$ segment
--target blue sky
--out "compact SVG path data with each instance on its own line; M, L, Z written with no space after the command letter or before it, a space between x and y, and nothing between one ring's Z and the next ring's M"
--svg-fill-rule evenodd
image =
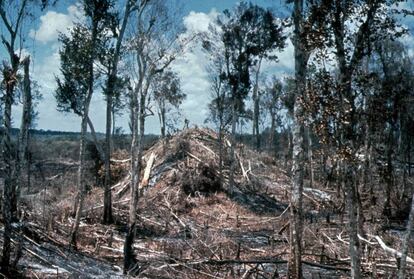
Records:
M42 12L37 12L34 20L26 24L24 29L28 36L22 51L31 55L33 62L31 70L33 78L39 83L43 97L37 108L39 115L37 122L37 128L47 130L80 131L80 118L70 113L65 114L57 111L53 93L56 87L55 76L59 74L59 58L58 51L60 46L57 40L58 32L64 32L73 25L73 21L81 20L82 16L81 6L75 1L61 0L57 6L49 8ZM182 116L190 120L190 125L204 125L204 121L207 116L207 104L210 100L209 85L205 68L208 60L200 48L196 47L192 51L179 59L172 66L181 78L183 91L187 94L187 98L183 104L182 109ZM228 0L181 0L183 4L182 21L187 30L205 31L212 20L225 9L232 9L238 1ZM265 73L282 76L292 71L293 67L293 49L289 39L285 51L279 54L279 62L275 64L265 63L263 69ZM90 111L90 115L97 131L103 132L105 125L105 103L100 92L96 92L93 98ZM286 16L290 13L282 0L253 0L252 2L261 6L273 8L277 16ZM159 133L158 119L154 116L147 119L146 131L150 133ZM123 116L118 118L117 126L121 126L125 132L129 132L128 123L128 111ZM13 116L14 126L18 127L22 108L18 105L13 108ZM407 45L414 45L411 35L406 40ZM0 58L5 54L2 44L0 50ZM3 32L4 28L0 23L0 31ZM412 8L412 4L407 4L408 8Z
M73 25L73 21L79 20L82 16L81 7L77 1L61 0L57 5L41 12L37 11L34 19L24 25L24 31L28 36L23 47L23 52L31 55L33 63L31 69L33 78L38 82L43 98L39 103L37 108L38 112L37 128L46 130L79 131L80 127L80 119L75 114L58 112L53 94L56 86L55 76L59 74L59 58L58 51L60 46L57 39L59 32L65 32ZM178 59L172 66L178 73L181 78L183 91L188 95L182 107L182 116L190 120L190 125L204 125L204 121L207 116L207 104L210 99L209 86L205 69L207 59L202 51L196 47L193 51ZM239 1L229 0L213 0L209 1L201 0L182 0L183 16L182 21L186 28L201 31L205 30L216 15L226 9L232 9ZM90 109L90 115L97 131L103 132L105 127L105 103L100 92L95 92ZM154 116L147 119L146 130L150 133L159 133L158 119ZM279 68L284 71L292 68L292 58L288 50ZM122 117L118 117L117 126L121 126L125 132L129 132L128 123L128 112L126 111ZM13 109L13 122L15 127L19 126L21 111L21 105L16 105ZM251 2L266 7L272 7L285 1L257 0ZM3 44L0 48L0 56L5 56ZM276 65L269 65L264 68L269 69ZM3 33L4 27L0 25L0 29Z

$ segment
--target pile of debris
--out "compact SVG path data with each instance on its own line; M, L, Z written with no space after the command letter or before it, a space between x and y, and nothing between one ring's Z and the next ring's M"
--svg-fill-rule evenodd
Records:
M278 278L286 275L286 265L289 252L289 214L290 178L270 156L256 152L241 144L235 145L237 164L234 174L235 186L230 188L229 183L231 159L229 155L230 142L225 137L220 148L217 133L208 129L188 129L178 134L159 141L145 151L143 160L144 166L141 176L138 214L139 224L134 248L138 263L137 278ZM304 238L304 278L343 278L349 276L348 240L345 236L345 220L335 212L335 190L304 188L305 219ZM102 212L103 190L96 188L91 191L85 203L84 217L81 221L79 246L83 253L78 260L83 261L83 256L105 260L106 264L102 268L118 276L122 260L124 239L127 227L130 183L129 160L125 152L123 158L114 159L112 163L117 172L118 180L112 188L114 213L116 221L115 225L107 226L99 223ZM386 276L396 274L396 264L390 253L391 245L398 248L399 237L387 235L387 246L367 222L367 235L361 245L366 245L363 263L364 270L368 273ZM70 216L56 216L49 221L51 229L46 234L32 227L32 240L36 234L36 243L53 241L54 245L64 245L73 220ZM48 258L53 265L60 266L73 275L70 268ZM219 163L220 149L224 153L222 169ZM86 277L99 276L90 272ZM40 251L34 252L43 257ZM43 262L36 257L38 264ZM70 259L76 258L71 254Z
M278 272L283 274L285 270L286 256L288 252L288 204L290 180L285 171L270 163L274 159L258 153L243 145L236 146L237 165L234 175L235 187L229 188L230 162L229 152L230 142L224 137L222 174L220 174L219 160L220 148L216 132L208 129L188 129L173 137L161 140L145 151L143 161L145 165L140 183L141 193L138 212L140 221L135 248L140 269L140 276L151 278L184 278L183 273L190 277L203 278L213 274L220 274L219 278L231 276L239 278L249 270L249 274L256 272L270 277ZM129 196L130 176L126 176L113 186L115 212L120 224L125 224L127 220ZM120 226L108 237L104 238L102 243L111 242L112 246L101 245L102 257L113 258L122 256L124 227ZM308 191L309 198L319 204L325 202L326 196L321 196L319 191ZM329 274L330 279L338 270L328 272L324 269L323 274ZM309 274L317 272L314 267L306 269ZM128 159L118 160L121 165Z

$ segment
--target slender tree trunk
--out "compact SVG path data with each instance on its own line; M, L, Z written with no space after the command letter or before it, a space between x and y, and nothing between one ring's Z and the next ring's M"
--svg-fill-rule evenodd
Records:
M360 252L359 248L358 227L358 199L357 194L358 188L356 184L356 167L354 162L356 153L354 141L356 137L355 132L356 117L355 116L355 98L352 93L352 83L353 71L363 57L358 57L358 60L354 60L356 54L352 57L353 63L348 65L346 58L344 31L344 24L342 20L343 12L340 2L336 7L335 15L334 30L336 50L336 57L338 62L339 72L339 83L340 81L339 91L341 106L341 121L339 130L340 134L340 150L345 156L342 168L342 175L345 179L344 184L349 218L348 231L350 239L349 250L351 261L351 278L356 279L361 278ZM355 51L359 51L359 47L355 47Z
M97 151L98 151L99 159L102 161L106 160L105 159L105 153L101 145L98 140L94 126L92 121L88 115L87 120L87 124L90 130L90 133L95 146Z
M293 137L292 177L292 181L290 207L290 252L288 264L288 278L295 279L299 279L303 278L301 261L302 257L302 245L301 245L303 225L302 203L303 197L303 179L304 161L303 140L304 136L302 95L305 90L305 82L308 56L306 53L302 36L303 20L303 0L294 0L294 7L293 15L294 27L294 36L293 40L295 63L295 93L294 114Z
M78 190L75 212L75 220L73 225L72 225L70 237L70 246L76 250L77 244L77 238L81 216L82 214L84 200L86 193L86 186L84 176L85 155L86 147L87 120L86 115L82 116L81 129L80 147L79 154L79 164L77 177L78 183ZM85 109L84 113L86 114L87 112Z
M314 185L314 179L313 160L313 149L312 142L311 127L309 126L308 125L305 129L305 133L307 145L307 157L308 165L309 183L309 187L311 187L311 189Z
M351 261L351 278L356 279L362 278L361 276L360 243L359 245L358 230L359 226L358 221L358 210L359 206L358 201L358 185L356 179L356 167L354 162L355 152L354 142L355 138L354 126L356 122L355 117L355 113L354 100L352 96L351 80L352 74L346 71L341 73L341 96L346 100L345 104L349 104L352 106L347 111L344 106L342 113L347 122L341 125L341 144L342 150L345 150L346 157L342 169L342 174L345 179L344 184L344 188L348 210L349 223L348 224L348 231L350 240L349 247L349 253Z
M10 238L11 240L13 212L12 213L13 188L14 180L13 182L12 163L11 138L11 115L13 100L14 82L10 80L5 80L6 86L4 117L4 122L3 153L3 157L5 165L5 174L3 194L3 206L2 210L4 226L3 242L2 267L2 271L6 273L8 272L10 261L11 245Z
M138 170L139 166L138 149L138 99L137 97L139 88L136 88L131 94L131 128L132 132L131 151L131 186L129 210L129 214L128 229L124 245L124 274L127 274L134 263L133 244L135 235L136 217L136 210L138 203L138 182L139 174Z
M389 217L387 218L391 217L391 191L393 187L393 167L392 163L393 147L394 149L393 143L393 139L392 135L393 131L393 128L390 128L387 144L388 145L387 150L387 165L385 177L386 181L385 194L385 198L383 212L384 216Z
M288 268L288 278L302 278L302 272L301 261L302 249L301 244L303 225L302 203L303 197L302 198L303 188L303 172L304 166L303 157L303 127L299 115L302 115L301 105L295 105L295 123L293 129L293 156L292 167L293 183L291 191L290 212L290 252ZM298 98L297 98L295 103L299 103Z
M275 139L276 125L276 118L274 114L272 112L271 114L271 127L270 136L269 140L271 148L273 149L274 158L277 159L277 147Z
M23 93L22 97L23 103L23 109L21 121L18 144L18 161L16 165L16 177L17 181L16 198L16 202L20 195L21 187L22 189L24 178L23 180L22 170L27 164L27 151L29 134L29 130L31 123L32 100L31 89L31 85L29 72L30 68L30 57L28 57L22 61L24 68ZM17 202L14 206L13 210L17 212Z
M16 187L15 174L13 171L13 159L11 137L11 118L14 92L17 81L17 72L19 64L19 58L14 55L14 53L9 53L10 56L11 66L3 70L3 82L5 86L4 109L4 125L3 148L2 150L5 167L5 173L3 193L3 203L2 212L4 225L3 244L3 250L1 266L3 272L7 274L9 272L10 264L11 244L12 222L17 217L13 214L17 213L13 209L13 205L18 203L14 202L16 198ZM11 40L12 49L14 52L14 47L15 33Z
M160 116L161 128L161 137L164 138L165 138L166 132L166 115L165 108L161 108Z
M236 132L237 118L236 105L235 101L233 101L231 113L231 141L230 152L231 162L230 166L229 183L229 192L231 196L233 193L234 188L235 184L234 178L234 174L236 166L235 150L236 140Z
M7 18L3 3L0 4L1 20L7 28L3 29L8 31L10 40L8 42L2 34L1 38L10 58L10 63L11 67L5 66L3 70L3 84L5 88L4 105L4 126L3 147L2 151L5 167L5 174L3 193L3 206L2 210L4 226L3 251L2 259L1 263L2 273L8 274L10 267L10 263L12 223L16 218L15 214L17 211L17 200L15 175L12 164L13 157L11 147L11 119L14 91L17 81L17 74L20 63L20 58L15 52L15 43L25 16L25 11L28 4L28 0L22 0L19 5L19 11L12 24Z
M255 84L253 90L253 101L254 105L253 118L253 135L255 139L255 145L257 150L261 149L260 148L260 132L259 128L260 108L259 85L259 77L262 59L263 58L260 58L258 64L255 74Z
M111 141L112 139L111 147L114 148L114 139L116 131L116 117L115 110L113 107L111 111L112 115L112 130Z
M218 135L219 153L219 176L220 184L222 187L223 183L223 127L223 123L222 116L220 116L220 121ZM221 113L220 111L219 113Z
M105 168L104 193L104 203L103 224L109 224L113 223L112 204L111 178L110 157L111 159L111 130L112 118L111 120L112 112L112 96L107 95L106 120L105 148L105 158L104 162Z
M411 170L411 144L412 144L411 141L412 143L411 139L407 145L408 150L407 154L408 166L408 175L410 178L412 173Z
M131 176L135 177L133 181L131 181L131 198L129 212L129 226L127 234L124 245L124 274L130 273L134 267L135 261L133 251L133 244L136 232L137 214L139 194L139 183L140 175L142 167L143 145L143 140L145 133L145 125L146 93L148 89L148 85L140 95L139 110L139 134L136 133L133 135L132 152L134 152L133 158L135 170L131 170ZM136 125L135 129L138 128Z
M119 34L117 38L113 59L106 86L106 96L107 100L106 117L106 124L105 147L104 162L105 166L104 195L104 203L103 224L109 224L113 223L112 203L111 180L111 170L110 166L111 150L111 126L112 122L111 119L113 106L113 102L115 86L116 81L118 72L118 63L119 63L121 47L125 32L128 20L131 13L132 3L134 1L127 0L125 4L125 10Z
M410 183L408 183L409 171L408 173L409 165L410 163L408 158L409 158L410 147L407 145L410 143L406 143L405 154L402 154L402 162L404 163L403 172L403 187L402 200L404 203L405 205L409 200L409 199L411 192L412 192Z
M403 240L402 249L402 254L400 262L400 265L398 273L398 279L405 279L406 269L406 261L408 253L408 248L413 228L414 222L414 194L413 194L411 203L411 207L405 235Z
M360 256L360 252L358 236L358 212L357 207L358 207L356 190L357 191L355 178L356 174L355 167L351 164L346 164L345 171L346 178L345 183L345 188L347 200L348 207L349 223L348 225L350 241L349 251L351 260L351 278L361 278L360 265L361 267Z
M27 193L30 194L31 192L31 166L32 160L31 158L29 145L28 143L27 155L26 167L27 175ZM28 142L29 144L30 140L30 136L29 134Z
M83 106L81 126L80 148L79 151L79 162L77 182L78 182L78 192L75 204L77 204L76 209L75 220L72 226L70 236L70 246L75 249L77 245L77 235L79 230L79 226L83 208L84 199L86 194L85 171L84 167L85 167L86 140L88 123L89 115L89 108L93 93L94 77L94 60L95 56L94 51L96 42L97 34L97 22L93 21L92 31L91 36L91 51L92 51L89 63L88 91Z

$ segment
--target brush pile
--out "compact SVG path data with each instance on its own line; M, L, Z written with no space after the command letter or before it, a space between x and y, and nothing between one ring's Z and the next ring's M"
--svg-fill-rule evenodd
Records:
M141 177L138 215L139 221L136 240L134 245L137 263L134 273L139 278L284 278L289 250L289 212L290 180L287 174L273 158L254 151L243 145L235 145L236 163L234 175L235 186L230 188L229 181L230 173L229 140L224 137L222 146L223 164L221 169L219 162L220 147L216 133L208 129L188 129L174 136L159 141L145 151ZM348 278L349 274L348 240L346 234L346 220L340 210L335 190L330 189L304 188L304 274L305 278ZM77 260L86 261L81 257L96 258L98 266L115 276L119 276L122 263L123 243L127 226L130 184L128 153L120 153L112 163L112 167L118 176L112 189L115 224L110 226L100 224L103 195L102 189L92 188L87 198L80 228L79 247L82 253ZM372 220L364 223L365 236L361 236L363 249L363 268L366 275L378 278L393 276L396 272L396 261L395 256L400 244L399 235L380 231L378 225ZM51 214L50 218L42 221L39 214L32 213L30 230L31 250L44 241L54 246L48 250L58 250L72 261L76 261L73 253L58 247L65 247L68 233L73 220L67 212ZM49 257L47 263L26 253L23 262L34 261L47 267L51 264L65 270L66 277L76 276L69 263ZM49 226L46 234L33 224L43 224ZM98 276L92 272L85 273L85 279ZM63 202L50 200L50 207ZM35 253L44 258L40 250ZM42 277L38 271L36 276Z

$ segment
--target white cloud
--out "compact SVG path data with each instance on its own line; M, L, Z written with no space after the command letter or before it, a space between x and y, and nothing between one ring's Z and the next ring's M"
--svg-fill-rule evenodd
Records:
M208 79L208 73L205 67L208 63L208 58L199 44L191 52L187 52L183 58L178 60L173 64L173 68L181 78L182 86L183 91L188 95L182 105L183 115L192 122L189 124L204 125L204 121L208 115L208 104L211 100L210 93L210 85ZM289 38L286 43L286 48L280 52L276 52L279 59L277 63L270 61L264 61L262 67L262 72L271 75L275 74L280 77L294 70L294 57L293 46ZM210 24L212 24L219 14L216 10L212 9L209 13L195 12L190 12L183 20L188 33L195 32L207 32Z
M181 107L182 111L184 117L190 120L190 124L199 125L203 125L204 121L207 117L208 111L207 105L210 100L210 95L208 78L208 74L205 67L208 63L208 60L199 43L190 49L193 51L186 52L184 56L176 61L172 66L173 70L177 72L181 79L183 92L187 94L187 98L183 103ZM186 27L186 33L182 36L186 37L188 35L195 33L207 32L210 24L212 24L219 14L214 8L208 13L196 12L192 11L186 16L183 19L184 26Z
M266 70L271 67L273 68L276 67L280 69L278 70L285 71L293 71L294 69L294 48L291 40L288 38L286 42L286 46L285 47L282 51L278 52L276 52L277 58L278 56L278 61L277 63L271 62L269 66L269 62L265 62L263 68Z
M37 32L36 40L49 45L40 47L43 54L34 61L34 78L42 85L43 99L40 103L38 109L39 113L38 128L57 130L79 131L80 118L72 114L64 114L56 111L57 104L53 95L56 85L55 76L60 74L59 44L56 40L59 31L63 32L73 25L73 20L82 17L79 6L70 6L67 10L67 14L50 12L41 17L40 25L37 31L32 30L33 34ZM208 73L205 67L208 63L208 58L199 44L192 46L192 51L186 52L184 56L174 62L172 66L173 70L177 72L181 79L183 91L187 94L187 98L181 106L183 117L190 119L190 125L203 125L208 113L208 104L210 100L210 85L208 79ZM182 19L187 31L184 36L197 32L207 32L209 26L219 14L214 9L207 13L191 12ZM263 70L270 74L280 74L293 68L293 48L289 40L284 52L278 53L279 63L264 63ZM94 95L90 110L92 120L97 131L103 132L105 125L105 102L101 94L98 90ZM159 133L159 126L157 117L149 117L147 121L146 129L148 133ZM126 132L129 132L128 123L129 119L127 111L123 116L116 119L118 126L122 126ZM16 114L16 124L19 119Z
M208 14L200 12L196 12L192 11L186 16L183 19L184 26L185 26L188 32L207 32L210 24L212 23L214 19L216 19L219 14L218 13L215 9L212 9Z
M74 23L75 22L83 21L83 16L81 8L78 4L76 5L72 5L67 8L68 14L59 13L54 11L49 11L45 14L40 17L40 25L37 30L31 29L29 33L29 36L40 42L45 43L56 41L58 38L59 33L67 33Z
M180 108L182 108L184 117L190 120L192 124L202 125L207 116L207 105L210 99L209 84L207 77L207 73L204 67L207 63L207 59L200 48L192 50L194 51L186 54L184 58L176 61L173 66L173 70L177 72L181 79L183 92L187 94L187 97Z

